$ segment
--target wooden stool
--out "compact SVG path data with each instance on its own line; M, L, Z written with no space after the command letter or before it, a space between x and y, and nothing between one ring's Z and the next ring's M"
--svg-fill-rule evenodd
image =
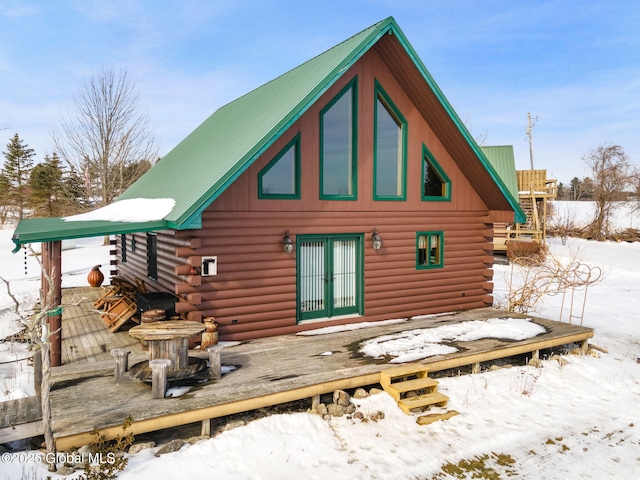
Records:
M162 399L165 397L167 378L167 369L171 367L172 361L168 359L155 359L149 361L149 365L152 370L152 398L157 399Z
M211 374L212 379L217 380L221 379L221 352L223 347L219 345L213 345L206 348L209 356L209 367Z
M114 380L117 383L121 377L128 371L128 357L131 352L126 348L115 348L110 351L111 356L115 357Z

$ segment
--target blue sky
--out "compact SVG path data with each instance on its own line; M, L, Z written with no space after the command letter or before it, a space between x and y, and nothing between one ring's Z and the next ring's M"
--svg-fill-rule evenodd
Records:
M135 82L163 155L169 151L217 108L307 60L382 19L393 16L444 93L474 136L484 145L514 145L517 168L529 168L529 149L525 133L528 112L537 119L533 132L535 168L546 168L550 176L566 183L587 173L581 159L588 151L606 143L620 144L635 163L640 165L640 3L635 0L546 0L525 2L516 0L342 0L338 1L176 0L0 0L0 129L1 150L16 131L36 151L38 161L52 151L50 136L62 114L70 112L72 96L91 74L105 67L125 68Z

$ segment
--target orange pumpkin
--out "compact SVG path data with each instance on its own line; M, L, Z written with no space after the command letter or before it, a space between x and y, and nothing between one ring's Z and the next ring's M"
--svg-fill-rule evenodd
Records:
M101 286L101 285L104 280L104 276L100 269L100 265L95 265L91 270L87 278L89 284L93 287L97 287Z

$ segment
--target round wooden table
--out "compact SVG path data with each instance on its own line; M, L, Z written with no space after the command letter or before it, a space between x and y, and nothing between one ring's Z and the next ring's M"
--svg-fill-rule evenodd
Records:
M205 324L197 322L177 320L179 321L160 321L142 324L130 329L129 334L136 339L148 341L149 349L149 354L150 360L159 359L168 359L172 361L172 367L168 370L179 371L189 368L188 345L188 338L197 335L205 330Z

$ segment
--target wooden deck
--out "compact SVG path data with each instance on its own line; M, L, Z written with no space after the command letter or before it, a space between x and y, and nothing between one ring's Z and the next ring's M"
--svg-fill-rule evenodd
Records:
M151 386L126 376L116 384L113 378L114 362L109 352L112 347L129 346L132 351L130 365L147 358L126 332L110 333L97 314L81 308L77 317L71 317L67 309L63 323L63 350L76 362L53 369L54 386L51 393L52 421L57 448L63 450L93 441L89 431L97 427L110 438L122 433L121 426L125 418L131 415L135 421L129 431L137 434L178 426L315 396L336 390L378 384L381 371L392 366L383 361L361 356L357 352L359 343L367 339L412 329L434 327L466 321L518 315L487 308L387 325L325 335L307 336L291 335L248 341L222 351L222 364L238 367L218 381L210 381L196 385L186 394L177 398L151 399ZM432 357L421 361L433 372L508 357L575 342L584 342L593 336L593 329L528 316L546 328L547 333L522 341L506 341L490 339L459 343L460 352ZM205 353L194 350L189 353L196 356ZM91 300L85 291L86 303Z

